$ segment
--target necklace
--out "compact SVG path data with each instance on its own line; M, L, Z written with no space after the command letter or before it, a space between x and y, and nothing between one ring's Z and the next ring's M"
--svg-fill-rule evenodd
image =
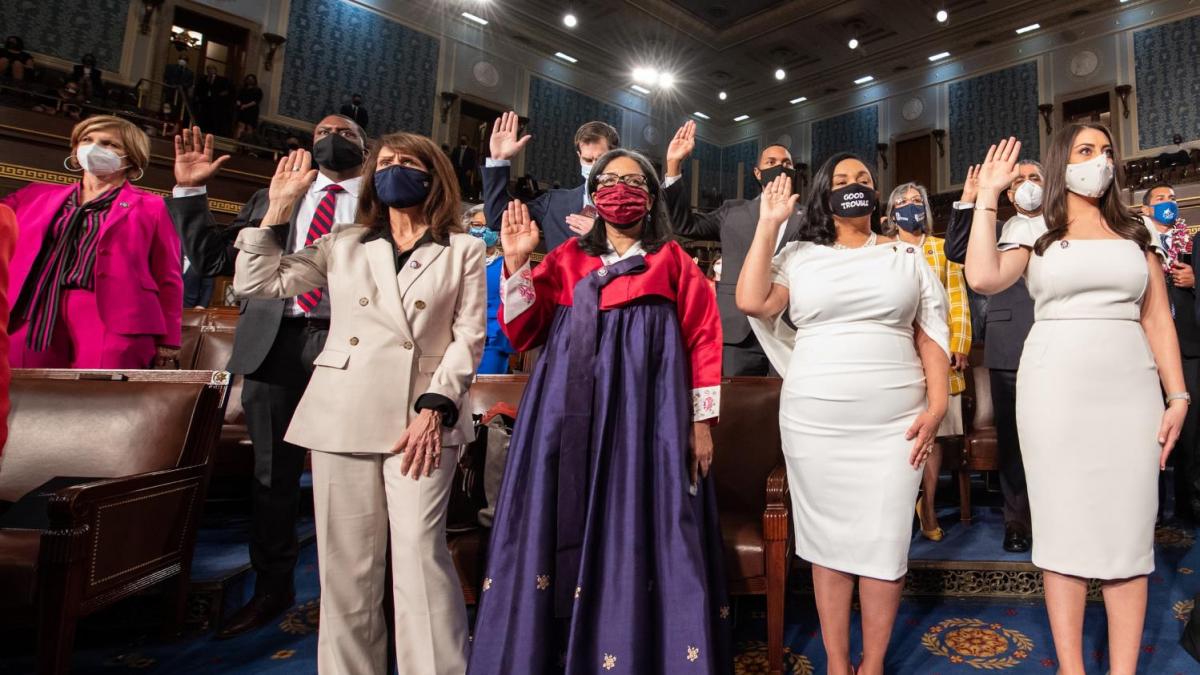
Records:
M872 232L867 239L862 245L855 247L850 247L839 243L835 241L832 245L832 248L839 250L851 250L870 247L874 246L876 242L877 236L875 232Z

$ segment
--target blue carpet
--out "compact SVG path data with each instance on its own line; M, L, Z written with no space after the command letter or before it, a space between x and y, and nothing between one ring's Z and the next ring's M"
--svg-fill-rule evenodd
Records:
M1031 563L1030 553L1008 553L1002 547L1005 529L1001 507L975 505L972 511L972 524L961 523L959 509L956 505L937 509L939 524L944 529L944 539L937 543L926 539L919 533L915 531L910 548L910 561L991 561Z

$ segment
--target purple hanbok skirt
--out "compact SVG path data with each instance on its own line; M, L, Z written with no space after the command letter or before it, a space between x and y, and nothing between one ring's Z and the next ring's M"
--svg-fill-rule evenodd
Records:
M612 310L595 311L595 272L577 285L574 307L558 307L543 353L525 390L510 447L489 548L489 559L475 626L468 674L476 675L624 673L634 675L731 672L730 632L732 619L725 586L715 494L710 479L701 479L693 496L689 474L691 411L690 365L674 303L658 298ZM609 276L636 271L617 262Z

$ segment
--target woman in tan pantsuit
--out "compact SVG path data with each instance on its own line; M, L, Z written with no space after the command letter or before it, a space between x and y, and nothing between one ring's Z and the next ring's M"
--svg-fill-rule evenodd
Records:
M464 673L467 625L463 596L445 541L446 511L457 453L472 425L465 397L484 347L486 294L483 242L458 230L458 185L447 158L428 138L400 132L383 137L367 162L356 225L334 225L329 233L311 232L309 247L286 257L271 226L289 222L289 209L315 176L308 151L298 151L281 161L270 186L270 205L261 228L247 228L239 236L234 290L246 297L284 298L328 290L333 316L326 348L315 360L315 370L285 440L311 449L322 598L317 667L323 675L382 673L387 669L386 628L382 611L389 527L392 554L397 668L400 673L459 674Z

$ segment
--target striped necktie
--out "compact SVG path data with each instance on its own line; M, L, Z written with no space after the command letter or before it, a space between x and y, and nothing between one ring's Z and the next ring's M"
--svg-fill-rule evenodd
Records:
M335 219L336 205L338 194L345 191L339 184L331 184L324 188L325 194L319 203L316 209L305 239L305 246L312 245L316 240L330 232ZM315 289L297 297L297 303L301 309L307 313L313 312L319 306L323 293L323 289Z

